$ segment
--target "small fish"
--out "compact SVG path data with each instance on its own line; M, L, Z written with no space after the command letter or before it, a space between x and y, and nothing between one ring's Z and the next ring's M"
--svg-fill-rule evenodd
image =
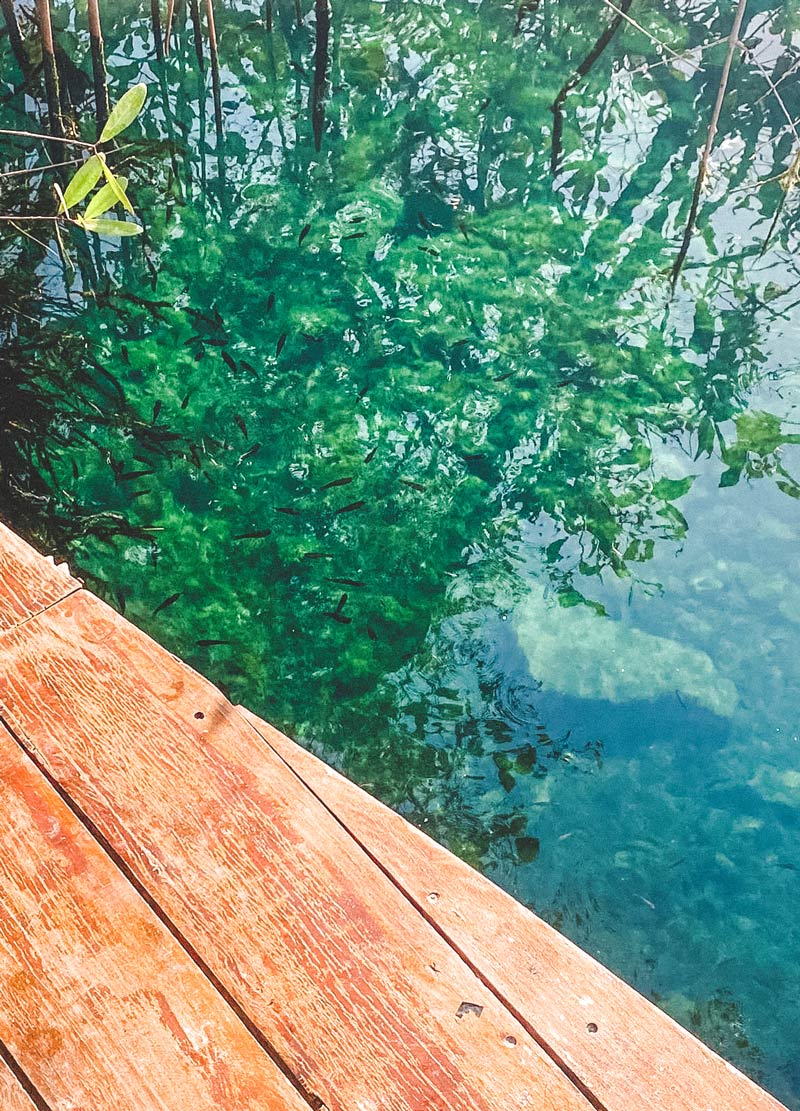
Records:
M232 540L255 539L260 539L271 535L272 531L269 527L264 529L262 529L235 535Z
M557 388L562 388L572 384L570 379L562 379L556 383Z
M325 490L330 488L339 487L349 484L354 480L351 476L330 481L322 486L319 490Z
M183 346L187 346L196 344L202 342L197 335L194 335L189 338L183 341Z
M312 551L304 553L303 558L316 560L323 559L331 559L334 557L332 555L325 553Z
M222 347L226 346L230 339L226 336L222 336L224 337L212 338L207 337L204 342L212 346L218 347Z
M196 362L202 360L205 356L205 350L202 346L200 349L196 351L194 357Z
M420 245L418 249L433 256L433 257L440 258L441 256L439 251L434 248Z
M126 609L126 602L124 594L122 591L116 591L116 598L118 606L120 613L124 616Z
M367 233L362 231L348 234L341 237L342 241L358 239L365 237Z
M271 291L267 300L266 311L270 313L273 308L275 303L275 293Z
M371 462L375 455L377 451L377 446L370 450L367 454L364 459L364 463L367 464Z
M244 360L240 360L240 366L247 372L255 375L257 373L254 367L249 363Z
M358 400L362 400L369 390L369 386L364 386L359 392L357 396Z
M281 352L286 342L287 338L287 332L282 333L277 342L276 349L276 356L280 355Z
M511 377L516 372L512 370L501 375L495 376L493 380L497 382L503 381Z
M242 433L245 439L248 439L248 435L247 428L245 422L241 416L237 414L234 417L234 421Z
M148 476L156 472L152 469L148 469L146 470L142 470L120 473L117 477L117 482L128 481L134 480L138 478Z
M154 616L155 615L172 605L181 597L182 592L179 591L167 597L152 611Z
M71 462L73 476L76 480L79 476L79 472L76 461L73 459Z
M152 489L143 489L145 490L136 491L129 494L129 500L133 500L146 495L152 493Z
M341 612L348 599L348 595L345 593L343 593L340 598L335 611L337 614Z
M292 507L276 507L274 511L288 515L295 516L300 516L300 510Z
M162 404L161 400L157 400L154 405L153 410L152 423L156 422L162 408Z
M366 219L366 217L362 215L360 216L355 216L350 218L348 222L356 224L364 222Z
M193 463L196 468L199 469L201 468L201 462L198 451L197 445L193 444L190 444L190 456Z
M360 588L365 586L365 583L361 581L344 578L327 577L326 581L333 583L351 586Z
M350 624L352 620L351 618L347 617L339 612L325 611L322 615L343 624Z
M128 350L126 346L122 345L120 349L122 360L126 365L130 365L130 359Z
M370 640L375 641L377 640L377 634L373 628L368 625L367 628L367 633Z
M305 224L300 233L298 239L298 246L302 245L303 242L309 233L312 226L308 223Z
M201 648L206 648L218 645L229 645L233 642L229 640L221 639L201 639L196 641L196 645Z
M432 230L431 225L427 219L421 211L418 211L417 216L418 220L420 224L424 229L428 231Z
M148 465L150 466L151 460L141 455L136 454L133 455L133 459L138 462Z
M465 461L476 461L485 458L485 453L476 453L474 454L468 454L463 457Z
M262 445L259 441L251 447L239 457L237 465L241 464L242 461L254 455L261 449Z
M478 110L479 113L484 112L491 102L492 97L487 97L480 106Z
M417 482L410 480L401 479L400 482L404 485L417 491L424 492L425 486Z
M350 512L358 509L365 505L365 500L359 500L334 511L334 515Z
M227 351L223 350L221 353L222 359L234 374L238 373L238 369L236 361L233 358Z
M193 387L187 392L182 401L180 406L183 411L187 408L191 396L194 391Z
M224 320L216 309L212 310L215 321L221 328L224 324Z

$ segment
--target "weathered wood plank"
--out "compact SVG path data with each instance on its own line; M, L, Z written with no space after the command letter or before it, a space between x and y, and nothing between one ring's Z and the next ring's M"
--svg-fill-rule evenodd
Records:
M727 1063L616 976L480 874L267 723L240 706L240 712L387 871L415 904L441 931L567 1066L582 1078L607 1111L631 1111L646 1107L679 1111L779 1111L782 1105Z
M334 1111L589 1111L586 1100L455 953L219 692L96 599L82 591L0 638L0 691L5 719L91 821L302 1082Z
M0 1110L5 1111L36 1111L36 1107L21 1085L14 1074L6 1063L0 1058Z
M51 1108L86 1111L308 1111L308 1107L192 961L7 732L0 726L0 987L0 1037ZM31 1110L31 1102L5 1078L0 1078L0 1107Z
M52 560L42 556L0 522L0 632L19 623L34 614L40 612L60 599L80 587L80 583L71 577L65 565L56 566Z

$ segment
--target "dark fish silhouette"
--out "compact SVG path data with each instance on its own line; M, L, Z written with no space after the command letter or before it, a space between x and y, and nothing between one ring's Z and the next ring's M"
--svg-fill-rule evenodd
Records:
M377 640L377 635L375 631L372 627L368 625L367 628L367 633L370 639L373 641Z
M377 451L377 446L370 450L367 454L364 459L364 463L367 464L371 462L375 455Z
M401 484L418 491L424 492L425 488L422 484L411 480L400 479Z
M327 577L326 581L338 584L347 585L353 587L364 587L365 583L361 581L344 578Z
M266 311L270 312L274 306L275 302L275 293L271 292L268 298L266 307Z
M300 510L293 507L276 507L275 511L287 515L296 516L300 516Z
M223 350L221 354L223 360L233 373L238 373L238 369L236 361L233 358L227 351Z
M330 488L339 487L349 484L354 480L351 476L330 481L322 486L319 490L325 490Z
M286 342L287 338L287 332L282 333L277 342L276 349L276 356L280 355L281 352Z
M221 639L201 639L196 641L196 645L201 648L205 648L218 645L229 645L233 642L229 640Z
M141 470L121 473L116 477L118 482L135 480L135 479L151 475L156 472L152 469L145 470Z
M349 240L359 239L365 237L367 233L365 232L355 232L341 237L342 241Z
M242 461L254 455L259 451L262 445L259 441L251 447L239 457L238 463L240 464Z
M350 512L358 509L365 505L365 500L359 500L334 511L334 514L340 514Z
M247 428L245 422L242 417L237 414L234 417L234 421L242 433L245 439L248 439L248 435Z
M254 367L249 363L243 360L240 360L240 364L243 369L249 373L253 374L257 373Z
M154 404L153 410L152 423L156 422L162 408L162 404L161 400L157 400Z
M299 235L298 240L298 246L302 245L304 240L310 232L311 224L306 224L302 229Z
M271 535L272 531L269 527L264 529L262 529L235 535L232 540L255 539L260 539Z
M352 619L337 611L325 611L322 615L342 624L351 624Z
M193 387L187 392L182 401L180 406L182 410L186 409L191 396L194 391Z
M157 614L175 603L181 596L182 592L176 592L166 598L152 611L154 615Z

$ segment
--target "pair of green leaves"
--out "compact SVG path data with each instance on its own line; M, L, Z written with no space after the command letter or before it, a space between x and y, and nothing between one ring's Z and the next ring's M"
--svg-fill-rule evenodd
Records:
M127 179L114 174L108 165L104 153L96 150L79 168L73 176L61 197L61 205L59 211L68 214L70 209L85 199L103 178L105 183L90 200L84 213L74 216L74 221L86 230L105 235L128 236L140 234L143 230L141 225L106 217L105 213L118 203L132 215L136 215L126 192ZM140 113L146 97L146 86L141 82L127 91L114 106L100 136L99 143L113 139L130 125Z

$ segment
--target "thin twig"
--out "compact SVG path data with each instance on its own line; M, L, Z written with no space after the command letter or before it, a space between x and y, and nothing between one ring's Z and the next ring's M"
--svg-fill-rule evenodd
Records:
M686 61L685 56L678 53L650 32L634 19L624 10L610 0L601 0L604 4L646 37L655 45L660 49L665 51L675 59L682 61Z
M720 117L730 75L734 55L737 48L747 0L739 0L728 40L728 46L715 102L697 175L688 218L682 242L672 270L671 279L671 288L673 295L692 239L704 184L707 176L709 162L718 128Z
M47 164L13 171L8 171L0 173L0 179L17 176L41 173L51 169L66 167L80 164L84 160L77 158L64 161Z
M33 138L49 142L54 141L69 145L73 145L94 150L97 144L87 142L64 136L54 136L30 131L0 128L0 134L14 136Z

